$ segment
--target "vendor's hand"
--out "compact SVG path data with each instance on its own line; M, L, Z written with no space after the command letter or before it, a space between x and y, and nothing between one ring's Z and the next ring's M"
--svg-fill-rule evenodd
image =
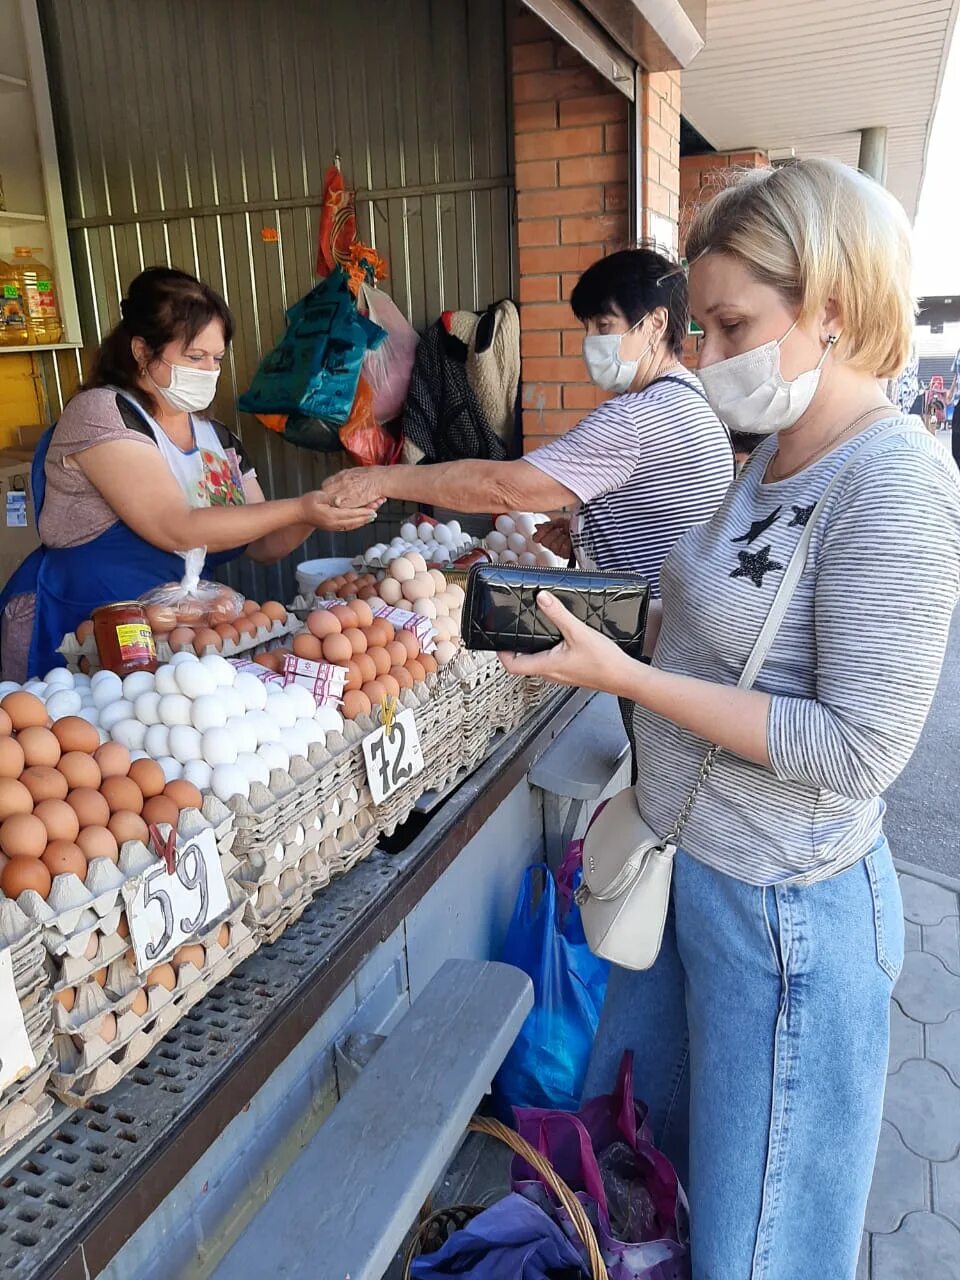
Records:
M340 508L378 507L385 499L383 479L387 468L379 467L358 467L342 471L326 480L323 486L323 492L333 506Z
M569 516L553 517L548 523L539 525L534 535L534 542L548 550L557 556L567 561L571 560L573 553L573 547L570 528L571 522Z
M300 500L303 521L319 529L336 532L355 530L373 522L377 517L377 510L382 503L381 499L365 504L350 504L334 505L329 495L320 491L312 491L303 495Z
M619 695L624 692L637 664L623 653L611 640L579 621L548 592L539 592L537 599L538 610L560 631L563 640L552 649L538 654L499 653L500 660L509 673L528 677L543 677L556 683L598 690Z

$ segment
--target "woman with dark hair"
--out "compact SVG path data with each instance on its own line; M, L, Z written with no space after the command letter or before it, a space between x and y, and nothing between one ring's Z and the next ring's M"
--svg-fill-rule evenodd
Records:
M711 518L733 477L733 456L727 433L706 401L697 378L679 363L688 323L686 278L678 266L649 248L620 251L593 264L580 278L571 297L571 309L584 328L583 354L592 382L611 395L564 436L512 462L469 460L434 465L379 467L345 471L325 482L324 492L339 504L352 508L390 497L465 512L546 511L574 508L574 515L541 527L538 539L553 552L569 556L572 548L581 566L640 571L659 595L660 564L684 531Z
M90 379L39 443L33 465L33 485L41 545L20 567L1 594L3 677L20 680L58 665L60 640L101 604L142 595L148 589L183 576L183 559L176 553L205 546L208 569L243 554L264 563L277 561L301 544L315 529L351 530L375 518L375 503L366 509L334 508L322 492L267 503L238 437L204 414L215 396L221 365L233 333L233 319L222 297L191 275L168 268L151 268L135 278L121 304L121 321L100 345Z

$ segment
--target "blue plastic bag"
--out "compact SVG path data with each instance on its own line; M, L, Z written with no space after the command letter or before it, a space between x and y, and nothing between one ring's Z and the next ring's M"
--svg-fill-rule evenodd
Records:
M580 1103L583 1082L604 998L609 965L591 953L584 939L577 905L568 899L566 910L559 909L557 887L549 868L542 864L526 870L508 931L502 959L528 973L534 985L534 1005L494 1082L495 1101L502 1114L509 1114L509 1107L535 1107L574 1111ZM535 889L542 876L543 892L535 903Z
M472 1280L586 1280L588 1275L575 1248L566 1238L561 1230L541 1209L517 1194L510 1194L454 1233L437 1253L414 1260L411 1270L413 1280L440 1280L468 1276Z

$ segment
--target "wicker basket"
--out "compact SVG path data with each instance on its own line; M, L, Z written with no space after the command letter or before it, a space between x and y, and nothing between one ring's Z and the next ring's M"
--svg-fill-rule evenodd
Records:
M592 1280L608 1280L608 1274L594 1230L580 1202L572 1191L555 1172L549 1162L517 1133L496 1119L475 1116L468 1126L469 1130L497 1139L526 1160L549 1185L570 1217L585 1248ZM411 1280L412 1264L415 1259L442 1246L453 1230L459 1230L482 1211L475 1206L459 1206L432 1214L421 1223L409 1247L405 1258L403 1280Z

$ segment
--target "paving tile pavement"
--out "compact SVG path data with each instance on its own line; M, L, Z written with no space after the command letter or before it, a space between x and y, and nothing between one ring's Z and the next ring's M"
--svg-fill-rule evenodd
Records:
M960 1280L960 882L909 864L900 864L900 882L907 925L905 962L894 993L891 1021L891 1047L884 1118L857 1280Z

